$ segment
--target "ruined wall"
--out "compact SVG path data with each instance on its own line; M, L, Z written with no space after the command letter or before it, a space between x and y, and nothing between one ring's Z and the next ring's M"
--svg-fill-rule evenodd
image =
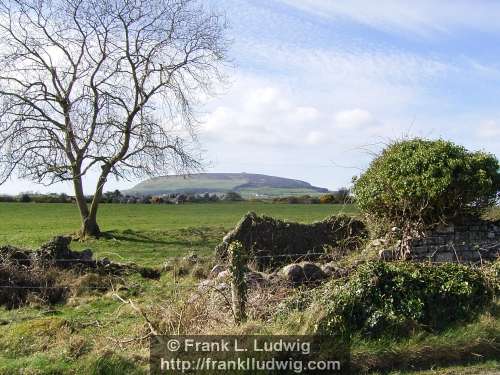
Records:
M240 221L234 229L225 236L222 242L216 248L216 256L221 259L226 258L229 244L234 241L241 242L257 266L262 269L271 266L277 266L299 260L311 260L319 258L318 253L325 254L326 247L334 248L338 253L356 248L366 233L364 224L360 221L347 216L332 216L322 221L310 224L293 223L264 216L258 216L254 213L248 213Z
M493 260L499 257L500 253L500 221L493 222L477 219L467 218L460 222L442 226L427 234L422 238L410 240L410 259L420 261L426 260L436 262L480 262L484 260Z

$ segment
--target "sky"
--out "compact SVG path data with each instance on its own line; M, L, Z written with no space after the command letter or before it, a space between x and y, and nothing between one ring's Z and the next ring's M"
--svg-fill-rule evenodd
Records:
M198 109L200 122L198 134L208 172L237 172L260 173L304 180L314 185L334 189L350 184L352 177L362 172L376 153L392 140L407 137L446 138L473 150L483 150L500 155L500 1L441 1L297 0L210 0L211 6L226 13L230 28L227 34L232 41L229 55L232 62L227 71L228 81L215 97ZM71 184L62 184L46 187L15 178L0 187L0 194L30 191L71 193ZM109 180L106 190L130 188L138 181ZM95 175L88 176L86 193L92 193Z

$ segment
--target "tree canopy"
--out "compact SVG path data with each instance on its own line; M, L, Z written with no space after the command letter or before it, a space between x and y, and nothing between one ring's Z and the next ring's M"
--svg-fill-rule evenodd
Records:
M200 159L195 146L195 107L200 97L212 94L214 83L222 79L222 68L226 59L225 18L208 10L197 0L14 0L0 2L0 148L0 184L15 173L20 177L47 184L63 181L72 181L83 222L81 234L98 235L99 229L95 218L99 201L108 177L149 176L190 171L198 168ZM92 169L99 174L92 204L88 208L83 196L83 179Z

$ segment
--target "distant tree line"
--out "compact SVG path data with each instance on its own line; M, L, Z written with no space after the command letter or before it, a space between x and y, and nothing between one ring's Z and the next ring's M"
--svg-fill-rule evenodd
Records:
M281 197L273 198L271 202L276 203L299 204L342 204L353 203L353 199L348 189L346 188L342 188L337 191L321 195L322 196L312 196L308 195L296 196Z
M100 203L133 204L173 204L196 203L231 202L246 201L239 193L230 191L223 194L209 193L177 193L150 195L132 194L123 193L119 190L114 190L103 193ZM290 204L337 204L352 203L352 198L349 193L349 190L344 188L337 191L319 196L312 196L308 195L271 198L252 198L248 201L261 202L266 202ZM8 195L0 195L0 202L45 203L75 203L75 198L64 193L57 194L55 193L46 194L34 193L22 193L16 196ZM85 196L86 202L91 202L94 196Z
M48 194L28 193L22 193L16 196L8 195L0 195L0 202L17 202L28 203L32 202L39 203L71 203L73 200L73 198L64 193L57 194L55 193Z

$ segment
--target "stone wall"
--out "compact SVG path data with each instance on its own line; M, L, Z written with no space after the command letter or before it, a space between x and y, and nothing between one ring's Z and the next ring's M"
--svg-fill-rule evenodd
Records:
M334 250L339 255L357 248L367 234L364 224L360 221L344 215L332 216L322 221L308 224L289 222L264 216L259 216L251 212L242 218L235 228L226 235L223 240L215 249L217 258L224 260L227 256L229 244L234 241L241 242L249 254L251 259L260 270L269 267L274 267L300 260L314 260L320 258L320 254L325 255L327 248Z
M480 262L484 260L493 260L498 258L500 254L500 221L494 222L476 219L463 219L461 222L439 227L422 238L414 239L409 242L410 248L410 259L420 261L426 260L436 262Z

